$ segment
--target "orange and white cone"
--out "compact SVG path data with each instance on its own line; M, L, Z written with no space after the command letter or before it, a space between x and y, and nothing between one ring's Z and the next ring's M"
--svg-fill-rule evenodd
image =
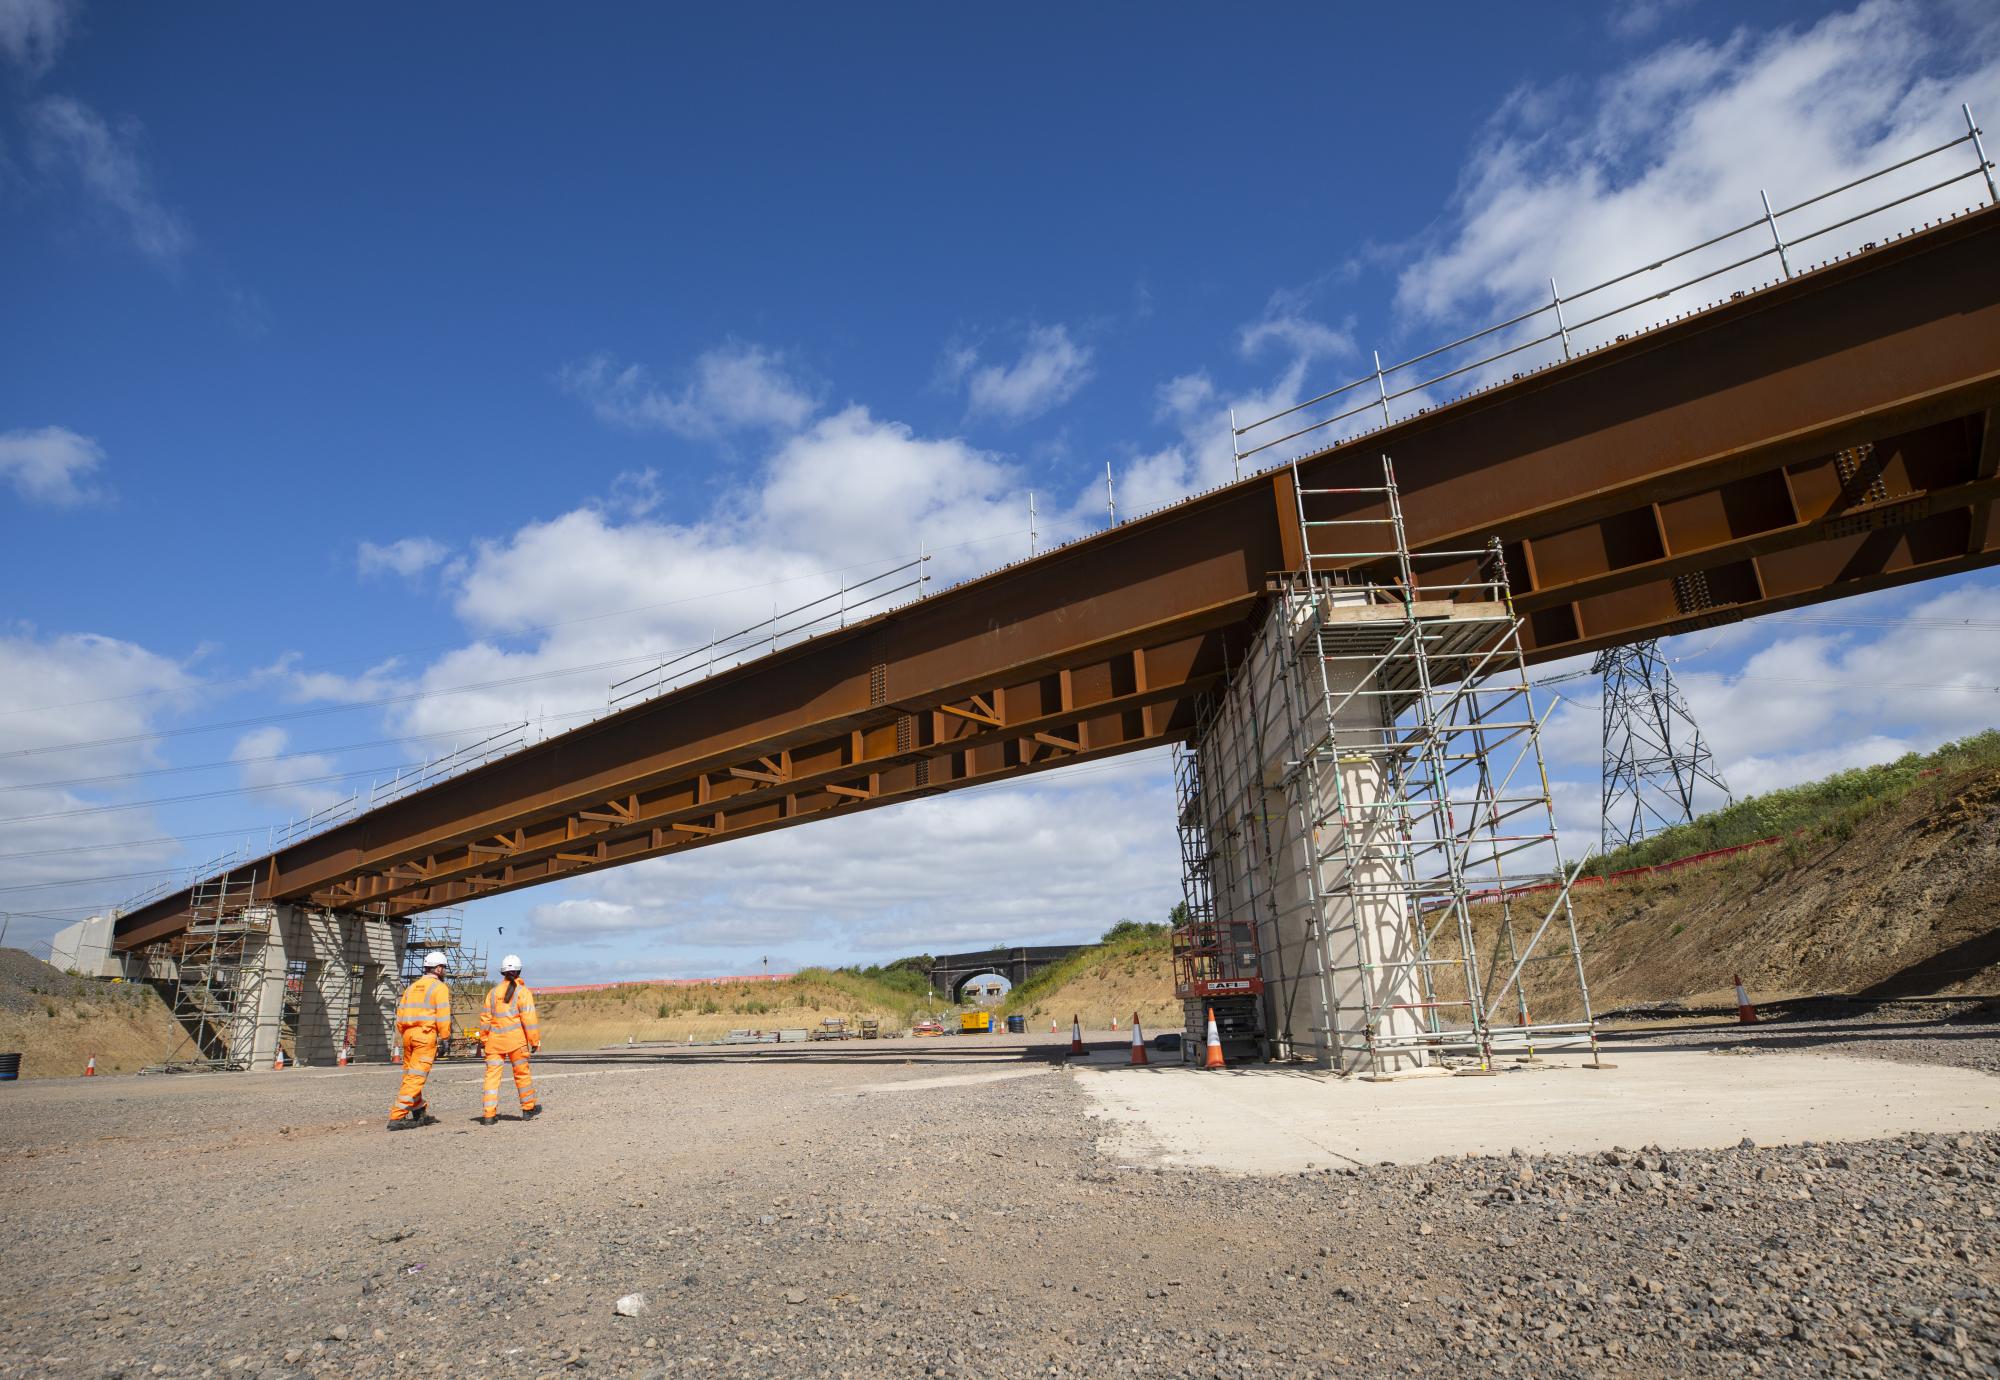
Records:
M1207 1013L1206 1048L1204 1067L1210 1069L1218 1069L1226 1067L1218 1029L1212 1006Z
M87 1057L86 1067L81 1076L89 1077L96 1076L95 1060L94 1056Z
M1746 1025L1759 1023L1755 1006L1751 1003L1739 975L1734 978L1735 993L1739 1023Z
M348 1052L347 1048L344 1044L338 1051L337 1056L336 1065L343 1068L348 1064Z
M1073 1014L1070 1050L1071 1055L1079 1055L1085 1053L1080 1023L1080 1016Z
M391 1059L394 1066L401 1066L403 1062L402 1050L399 1042L392 1042Z
M282 1071L286 1066L286 1062L281 1048L275 1052L273 1066L274 1071Z
M1118 1031L1119 1027L1119 1024L1114 1014L1110 1021L1110 1028L1114 1033Z
M1139 1014L1135 1011L1132 1022L1130 1062L1134 1065L1144 1065L1148 1063L1146 1048L1143 1037Z
M1051 1034L1055 1035L1059 1033L1058 1026L1056 1018L1051 1017Z

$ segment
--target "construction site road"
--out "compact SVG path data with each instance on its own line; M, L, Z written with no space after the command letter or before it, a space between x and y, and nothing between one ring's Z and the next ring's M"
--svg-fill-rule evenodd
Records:
M1931 1131L1849 1143L1509 1155L1247 1175L1116 1158L1062 1054L1066 1041L972 1037L742 1048L638 1048L537 1060L545 1116L478 1126L478 1066L441 1063L430 1085L440 1125L391 1136L381 1124L397 1080L389 1067L49 1082L1 1087L0 1376L1059 1376L1526 1375L1993 1375L2000 1352L2000 1135ZM2000 1049L2000 1027L1940 1023L1936 1039L1889 1042L1862 1023L1815 1037L1815 1052L1765 1052L1771 1066L1852 1051L1929 1063L1935 1047Z

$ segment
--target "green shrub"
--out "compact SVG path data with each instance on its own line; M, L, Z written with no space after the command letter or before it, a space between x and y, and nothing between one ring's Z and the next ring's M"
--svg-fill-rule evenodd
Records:
M1775 836L1786 837L1786 855L1794 864L1808 856L1817 841L1850 838L1858 824L1924 786L1941 804L1946 783L1932 778L2000 766L2000 729L1987 731L1944 745L1927 755L1909 754L1890 763L1838 772L1821 780L1750 797L1622 849L1585 859L1584 872L1596 875L1660 863Z

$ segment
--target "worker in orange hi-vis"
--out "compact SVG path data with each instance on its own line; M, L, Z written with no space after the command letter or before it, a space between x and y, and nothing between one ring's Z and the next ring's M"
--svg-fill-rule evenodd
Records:
M529 1062L530 1056L538 1051L541 1035L532 992L521 979L521 958L510 954L501 963L502 982L493 987L485 998L481 1022L481 1038L485 1056L481 1125L497 1125L499 1090L504 1063L511 1063L515 1087L525 1121L540 1114Z
M424 972L402 993L397 1012L397 1034L401 1043L403 1074L400 1089L388 1122L388 1130L395 1131L435 1123L423 1094L427 1077L442 1041L449 1039L451 1027L450 992L443 979L447 966L445 956L435 950L424 957Z

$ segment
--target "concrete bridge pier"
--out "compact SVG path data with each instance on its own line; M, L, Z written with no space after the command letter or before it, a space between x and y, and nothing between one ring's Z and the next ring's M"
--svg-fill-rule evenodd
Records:
M1353 1072L1373 1065L1369 1051L1374 1040L1418 1034L1423 990L1396 812L1381 750L1392 729L1389 698L1379 694L1368 659L1328 661L1322 681L1320 626L1335 613L1330 592L1317 601L1279 596L1194 746L1216 919L1254 924L1263 992L1262 1033L1276 1057L1305 1057L1326 1068ZM1374 1072L1397 1072L1422 1066L1428 1058L1420 1049L1384 1054Z
M356 1035L352 1056L358 1059L388 1059L400 986L401 937L406 923L288 904L277 906L266 938L245 976L255 989L256 1019L250 1035L249 1067L268 1072L285 1035L290 982L298 977L291 1058L304 1065L334 1065L352 1022Z

